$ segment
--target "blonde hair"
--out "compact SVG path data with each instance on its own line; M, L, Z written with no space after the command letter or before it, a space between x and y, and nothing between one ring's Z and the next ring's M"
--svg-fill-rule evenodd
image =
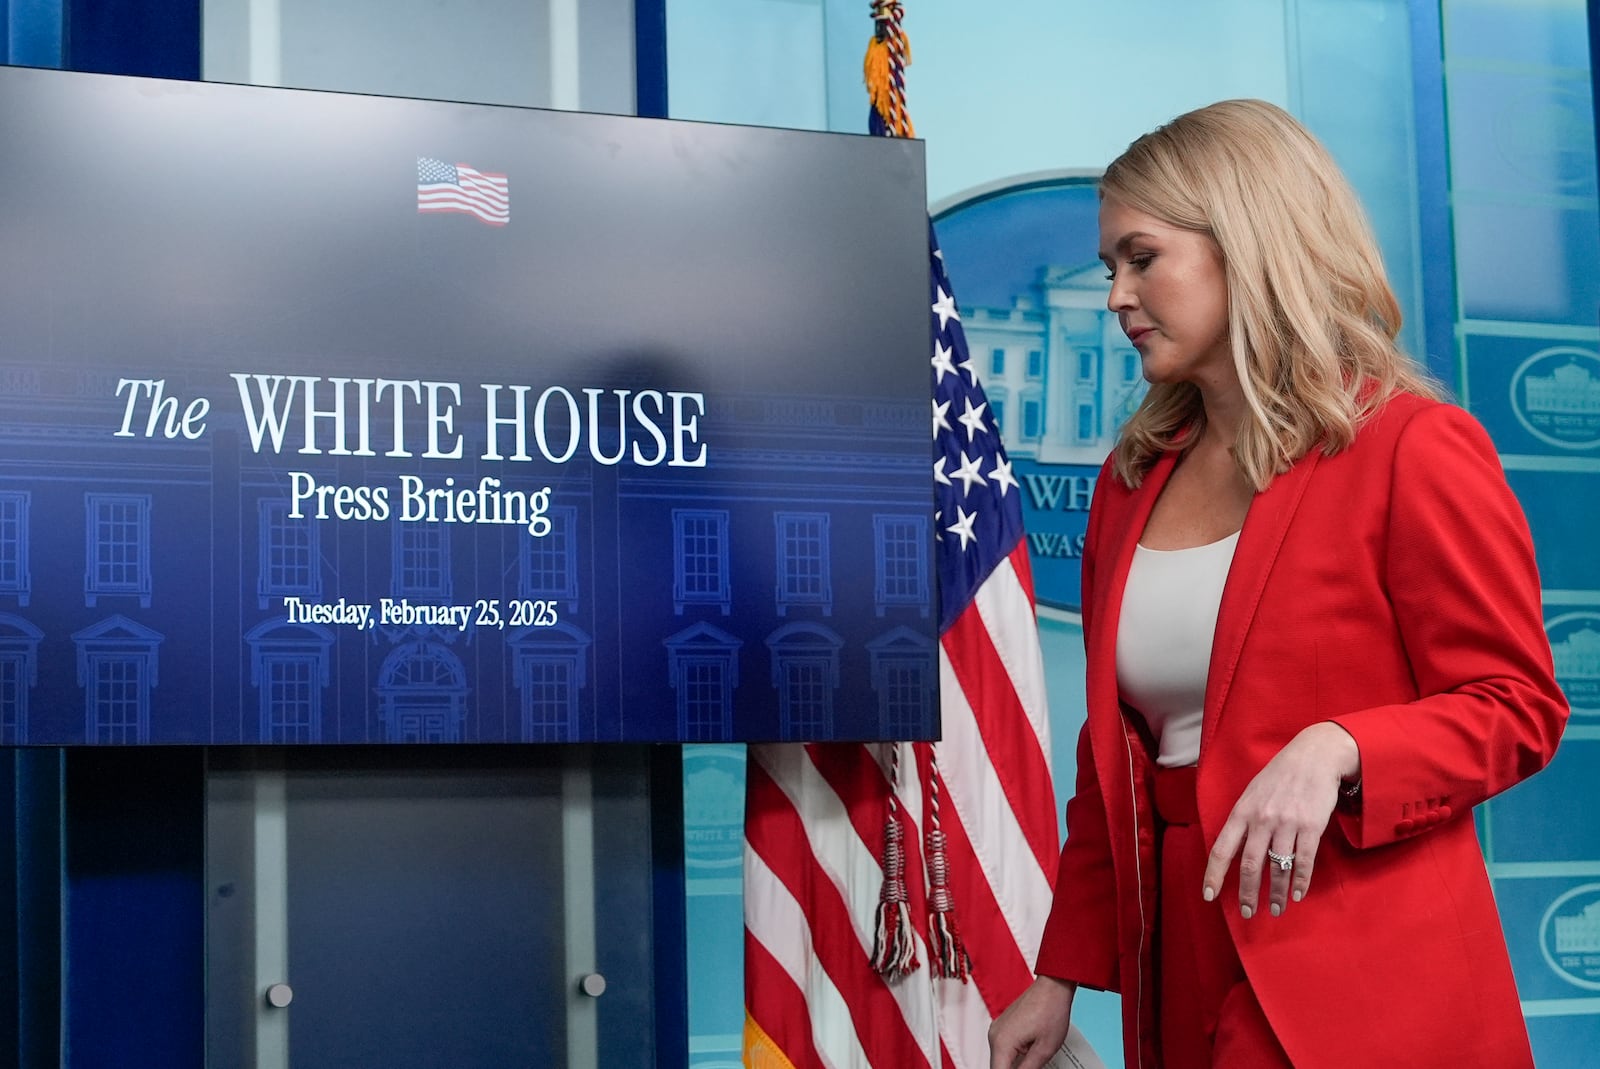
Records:
M1350 445L1360 424L1398 391L1438 397L1440 392L1427 373L1396 346L1401 312L1384 273L1381 256L1355 195L1324 147L1289 114L1264 100L1229 100L1189 112L1136 140L1105 172L1100 194L1177 227L1207 234L1221 250L1228 290L1229 342L1246 403L1246 415L1233 448L1236 463L1258 492L1319 443L1330 454ZM1206 418L1198 389L1189 383L1154 384L1120 433L1114 453L1114 472L1128 485L1137 486L1161 452L1198 442Z

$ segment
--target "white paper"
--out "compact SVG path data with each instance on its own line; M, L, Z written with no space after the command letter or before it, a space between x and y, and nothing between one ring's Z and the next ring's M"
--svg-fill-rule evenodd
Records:
M1073 1024L1060 1051L1047 1062L1045 1069L1106 1069L1105 1064L1078 1028Z

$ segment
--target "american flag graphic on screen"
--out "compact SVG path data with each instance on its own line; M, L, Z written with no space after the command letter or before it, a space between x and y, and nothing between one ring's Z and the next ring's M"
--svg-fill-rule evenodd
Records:
M489 225L502 226L508 224L510 215L507 175L481 172L465 164L449 164L434 158L419 157L417 163L417 209L419 213L449 213L468 214Z

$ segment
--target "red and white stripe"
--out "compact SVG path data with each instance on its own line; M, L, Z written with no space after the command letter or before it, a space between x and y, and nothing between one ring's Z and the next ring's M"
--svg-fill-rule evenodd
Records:
M887 981L870 966L874 918L883 878L880 863L888 782L885 744L778 744L751 746L747 790L745 886L747 1066L793 1066L797 1069L983 1069L988 1063L986 1032L991 1022L1032 980L1032 966L1050 903L1058 845L1045 692L1026 547L1023 541L980 587L976 599L940 639L942 742L904 746L898 798L907 821L907 874L920 968L897 983ZM946 787L941 813L958 922L973 963L971 983L934 978L928 964L922 834L928 808L922 787L932 751Z

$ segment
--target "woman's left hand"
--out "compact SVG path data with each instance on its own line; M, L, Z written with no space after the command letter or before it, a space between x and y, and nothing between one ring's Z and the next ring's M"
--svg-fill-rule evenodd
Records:
M1263 869L1267 871L1269 904L1272 916L1279 916L1292 900L1298 902L1307 894L1311 882L1319 844L1337 802L1341 780L1355 780L1360 774L1360 752L1352 735L1333 722L1319 722L1301 731L1252 780L1233 809L1210 852L1202 891L1207 902L1215 899L1236 856L1239 860L1239 896L1241 913L1247 920L1258 911ZM1267 858L1268 851L1293 861L1288 869Z

